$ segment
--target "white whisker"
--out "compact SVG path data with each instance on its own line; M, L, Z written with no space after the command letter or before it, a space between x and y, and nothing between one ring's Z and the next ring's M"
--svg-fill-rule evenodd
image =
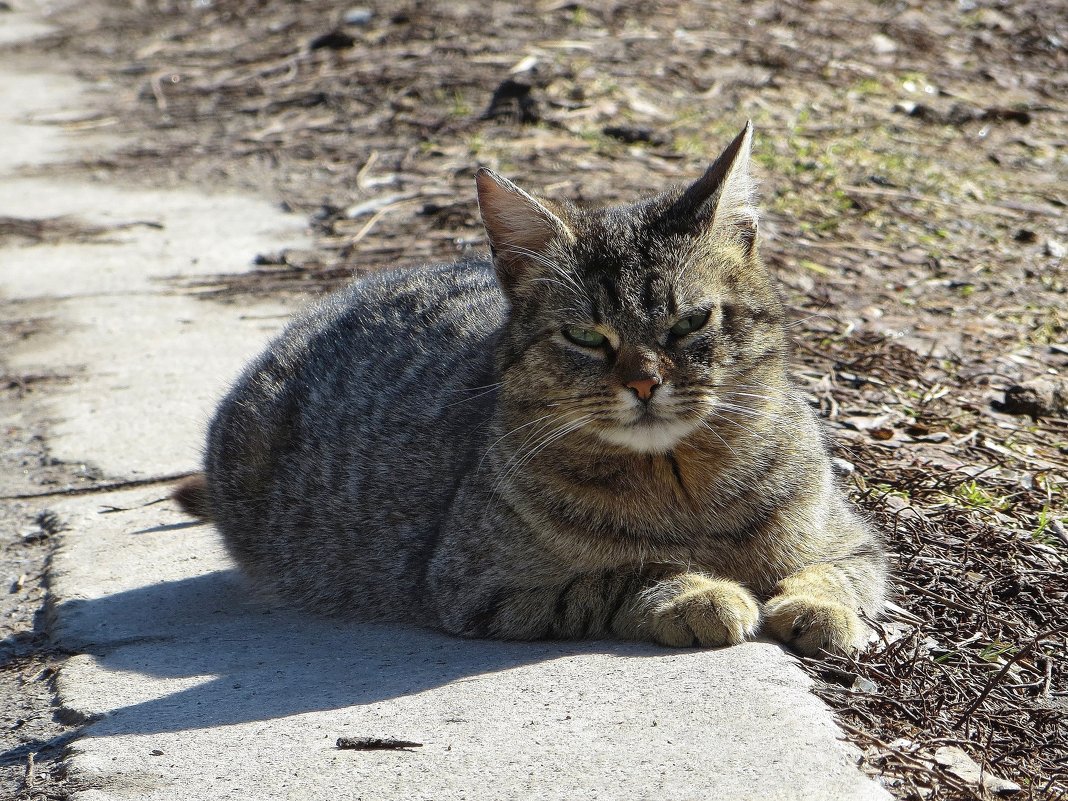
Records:
M555 418L554 422L562 419L564 415L550 413L522 424L505 433L488 446L480 461L477 469L481 469L482 464L494 447L508 437L523 429L547 419L551 417Z
M705 421L701 421L701 425L711 433L729 450L736 456L739 456L736 450L713 428Z
M496 391L497 386L494 386L469 397L463 398L445 405L445 409L457 405L470 402L479 398L492 394Z
M760 435L755 431L750 428L731 418L726 415L720 414L713 410L708 414L717 419L723 420L734 425L758 439L761 439Z
M582 427L594 417L591 415L584 415L576 419L564 423L539 439L529 448L524 452L521 447L505 465L494 486L495 490L499 489L509 482L514 476L540 452L554 442Z

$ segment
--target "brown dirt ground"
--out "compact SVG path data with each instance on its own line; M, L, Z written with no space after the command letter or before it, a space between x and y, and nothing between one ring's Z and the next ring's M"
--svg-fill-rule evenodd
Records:
M701 3L551 0L516 9L496 3L363 2L360 22L344 23L350 3L231 0L100 2L60 19L66 30L30 47L73 60L111 105L82 127L121 126L135 144L97 161L66 166L127 181L215 183L269 194L307 217L318 238L312 251L261 254L253 274L175 286L232 304L249 294L322 291L379 267L443 260L484 245L470 176L483 163L546 195L580 203L626 201L695 176L750 116L758 129L755 158L763 189L763 250L795 311L796 375L836 432L842 457L855 466L855 498L883 525L895 554L897 606L877 642L856 660L808 661L822 694L865 755L865 766L902 799L990 798L997 788L964 777L947 749L958 745L990 775L1018 783L1017 798L1053 799L1068 796L1066 709L1068 410L1052 408L1032 419L998 406L1009 386L1040 377L1063 382L1068 360L1066 281L1068 142L1068 4L1061 2L786 1Z
M47 629L47 569L55 535L63 529L62 521L47 511L47 499L23 497L90 486L100 477L90 465L61 463L49 454L46 443L48 421L41 417L33 396L45 385L66 382L70 377L56 374L15 374L6 369L0 358L0 497L0 626L0 798L32 799L65 797L68 790L61 759L66 742L76 733L76 728L53 703L53 679L64 657L49 641ZM13 303L0 303L0 353L47 332L47 324Z

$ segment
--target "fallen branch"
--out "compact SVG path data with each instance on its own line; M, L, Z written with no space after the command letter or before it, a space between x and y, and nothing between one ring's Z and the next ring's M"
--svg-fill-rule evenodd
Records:
M362 751L379 750L408 750L415 748L422 747L423 743L385 738L360 738L338 737L336 744L337 749Z

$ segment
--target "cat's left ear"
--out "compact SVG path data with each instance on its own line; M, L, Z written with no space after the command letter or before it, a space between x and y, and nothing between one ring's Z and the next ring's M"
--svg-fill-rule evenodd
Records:
M490 242L498 278L506 290L511 291L533 275L540 273L547 260L546 250L554 240L574 241L574 235L563 220L542 203L510 181L485 168L480 168L475 176L480 211Z
M758 214L755 204L755 185L750 173L749 166L754 127L749 120L743 129L699 179L684 192L677 202L676 214L691 215L702 230L716 236L732 239L739 242L749 255L755 250L757 234Z

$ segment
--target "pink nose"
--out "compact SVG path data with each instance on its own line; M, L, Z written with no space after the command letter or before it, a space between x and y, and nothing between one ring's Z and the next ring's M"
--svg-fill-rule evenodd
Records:
M663 382L658 376L644 378L628 382L626 386L634 390L641 400L649 400L657 386Z

